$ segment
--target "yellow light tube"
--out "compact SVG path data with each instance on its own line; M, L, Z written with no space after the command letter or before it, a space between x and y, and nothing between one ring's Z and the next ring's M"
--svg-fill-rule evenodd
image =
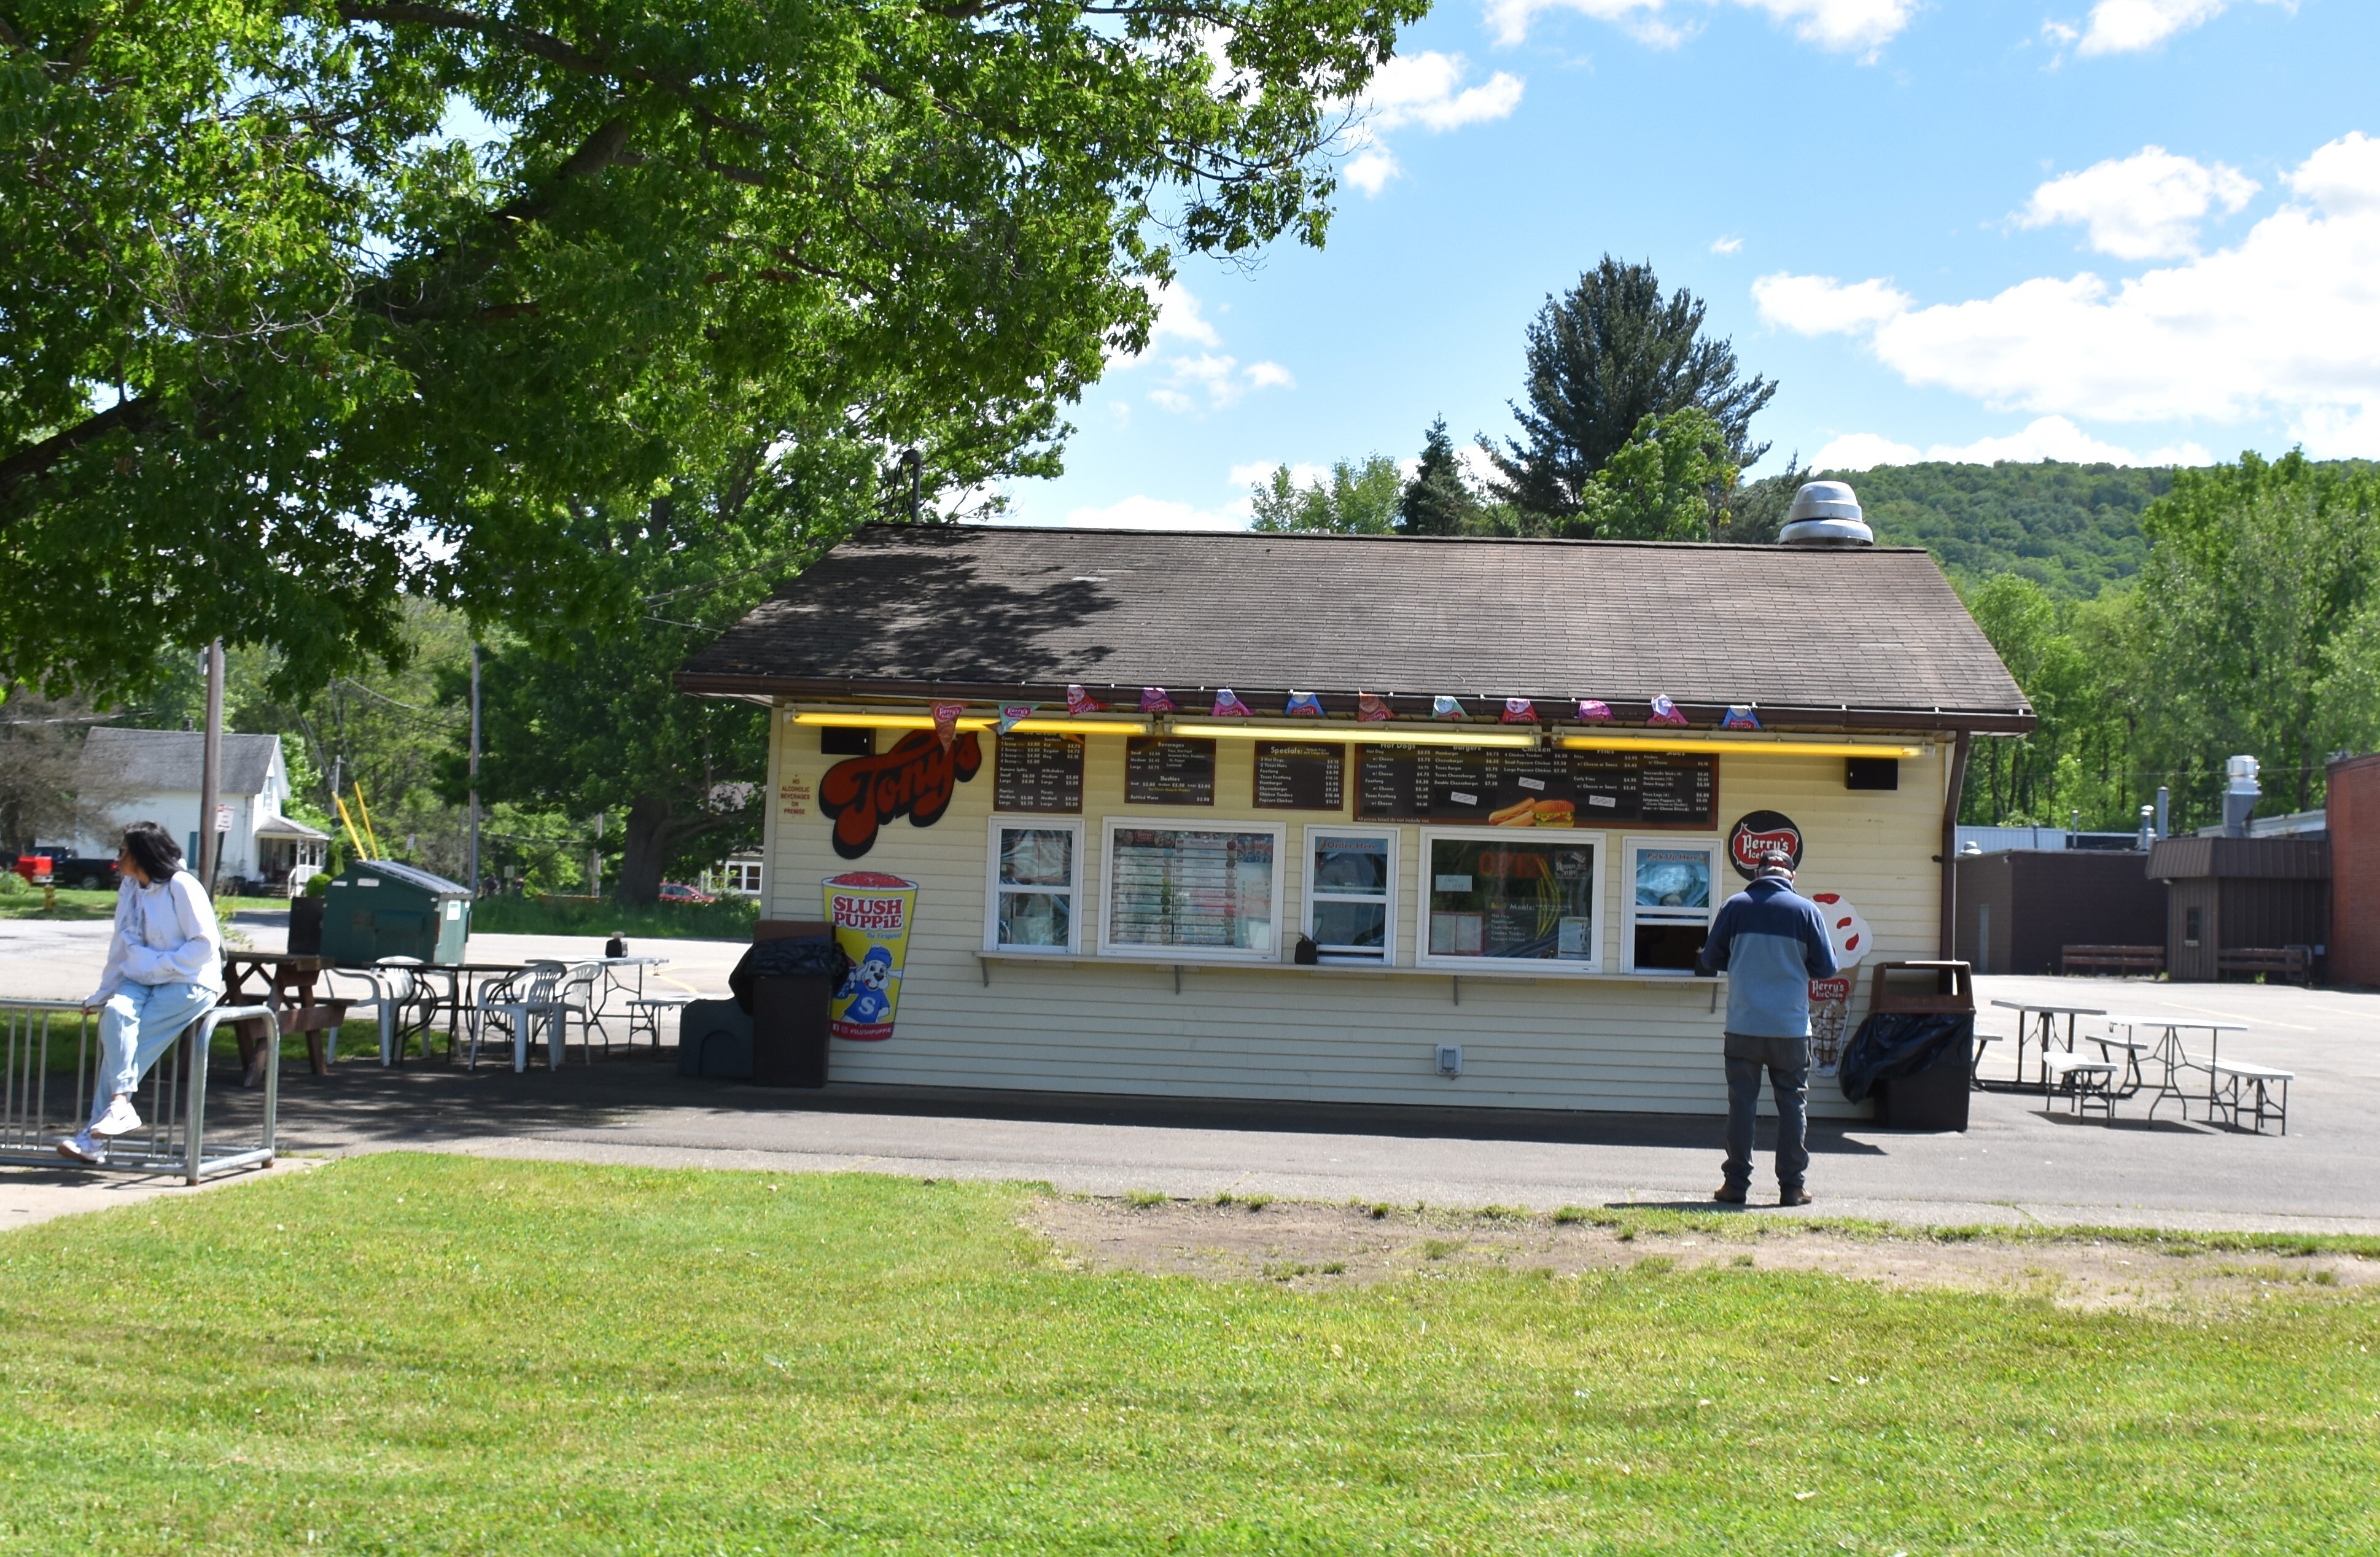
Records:
M1558 737L1558 746L1568 750L1667 752L1916 758L1923 753L1918 746L1792 740L1767 741L1614 735L1610 736L1572 736Z
M795 713L794 723L800 725L847 728L879 728L901 730L931 730L935 725L929 715L812 711ZM1022 720L1011 729L1023 733L1047 733L1123 735L1147 734L1150 724L1146 718L1076 719L1066 717L1038 717ZM962 715L955 723L960 732L990 730L998 724L995 718L980 715Z
M1536 747L1539 738L1534 730L1451 728L1445 726L1411 726L1390 724L1292 724L1177 718L1169 723L1171 732L1183 735L1291 741L1327 741L1380 744L1512 748Z

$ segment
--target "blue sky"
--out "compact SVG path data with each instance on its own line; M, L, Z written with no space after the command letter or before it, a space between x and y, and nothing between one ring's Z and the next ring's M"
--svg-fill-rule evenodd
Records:
M1065 477L1008 489L1013 521L1208 526L1245 524L1248 480L1279 462L1305 470L1376 451L1410 460L1431 417L1443 413L1459 440L1509 430L1527 321L1608 249L1698 294L1744 364L1783 386L1755 431L1777 449L1862 466L1923 456L2207 461L2251 449L2380 456L2380 6L2350 0L1448 0L1404 38L1371 103L1369 141L1350 147L1327 249L1275 248L1253 269L1187 263L1150 353L1115 367L1075 411Z

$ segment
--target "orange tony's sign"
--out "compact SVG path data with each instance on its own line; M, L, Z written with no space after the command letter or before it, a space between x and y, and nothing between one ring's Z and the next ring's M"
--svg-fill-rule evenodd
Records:
M930 731L911 732L887 752L841 761L828 771L818 787L820 809L836 820L832 839L837 854L845 858L859 858L872 848L882 825L906 813L916 827L930 826L938 821L953 797L957 783L970 782L982 766L981 744L976 732L962 733L946 750Z

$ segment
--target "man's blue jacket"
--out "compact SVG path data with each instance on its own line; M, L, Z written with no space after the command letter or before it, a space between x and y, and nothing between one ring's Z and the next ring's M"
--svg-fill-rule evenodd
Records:
M1748 1037L1808 1038L1810 1030L1807 981L1833 976L1839 968L1819 907L1779 879L1763 879L1729 899L1716 917L1700 959L1705 971L1727 971L1730 978L1726 1032Z

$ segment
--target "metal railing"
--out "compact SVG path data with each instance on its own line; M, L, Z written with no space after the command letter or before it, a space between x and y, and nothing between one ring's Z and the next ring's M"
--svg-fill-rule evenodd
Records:
M104 1167L86 1171L179 1174L188 1185L233 1169L271 1164L275 1155L280 1034L277 1014L266 1005L215 1006L193 1021L152 1067L143 1086L143 1128L111 1140ZM90 1118L101 1054L95 1014L72 1002L0 999L0 1162L61 1165L56 1140L80 1130ZM206 1137L207 1060L219 1025L255 1018L266 1022L268 1035L261 1128L249 1140L211 1141Z

